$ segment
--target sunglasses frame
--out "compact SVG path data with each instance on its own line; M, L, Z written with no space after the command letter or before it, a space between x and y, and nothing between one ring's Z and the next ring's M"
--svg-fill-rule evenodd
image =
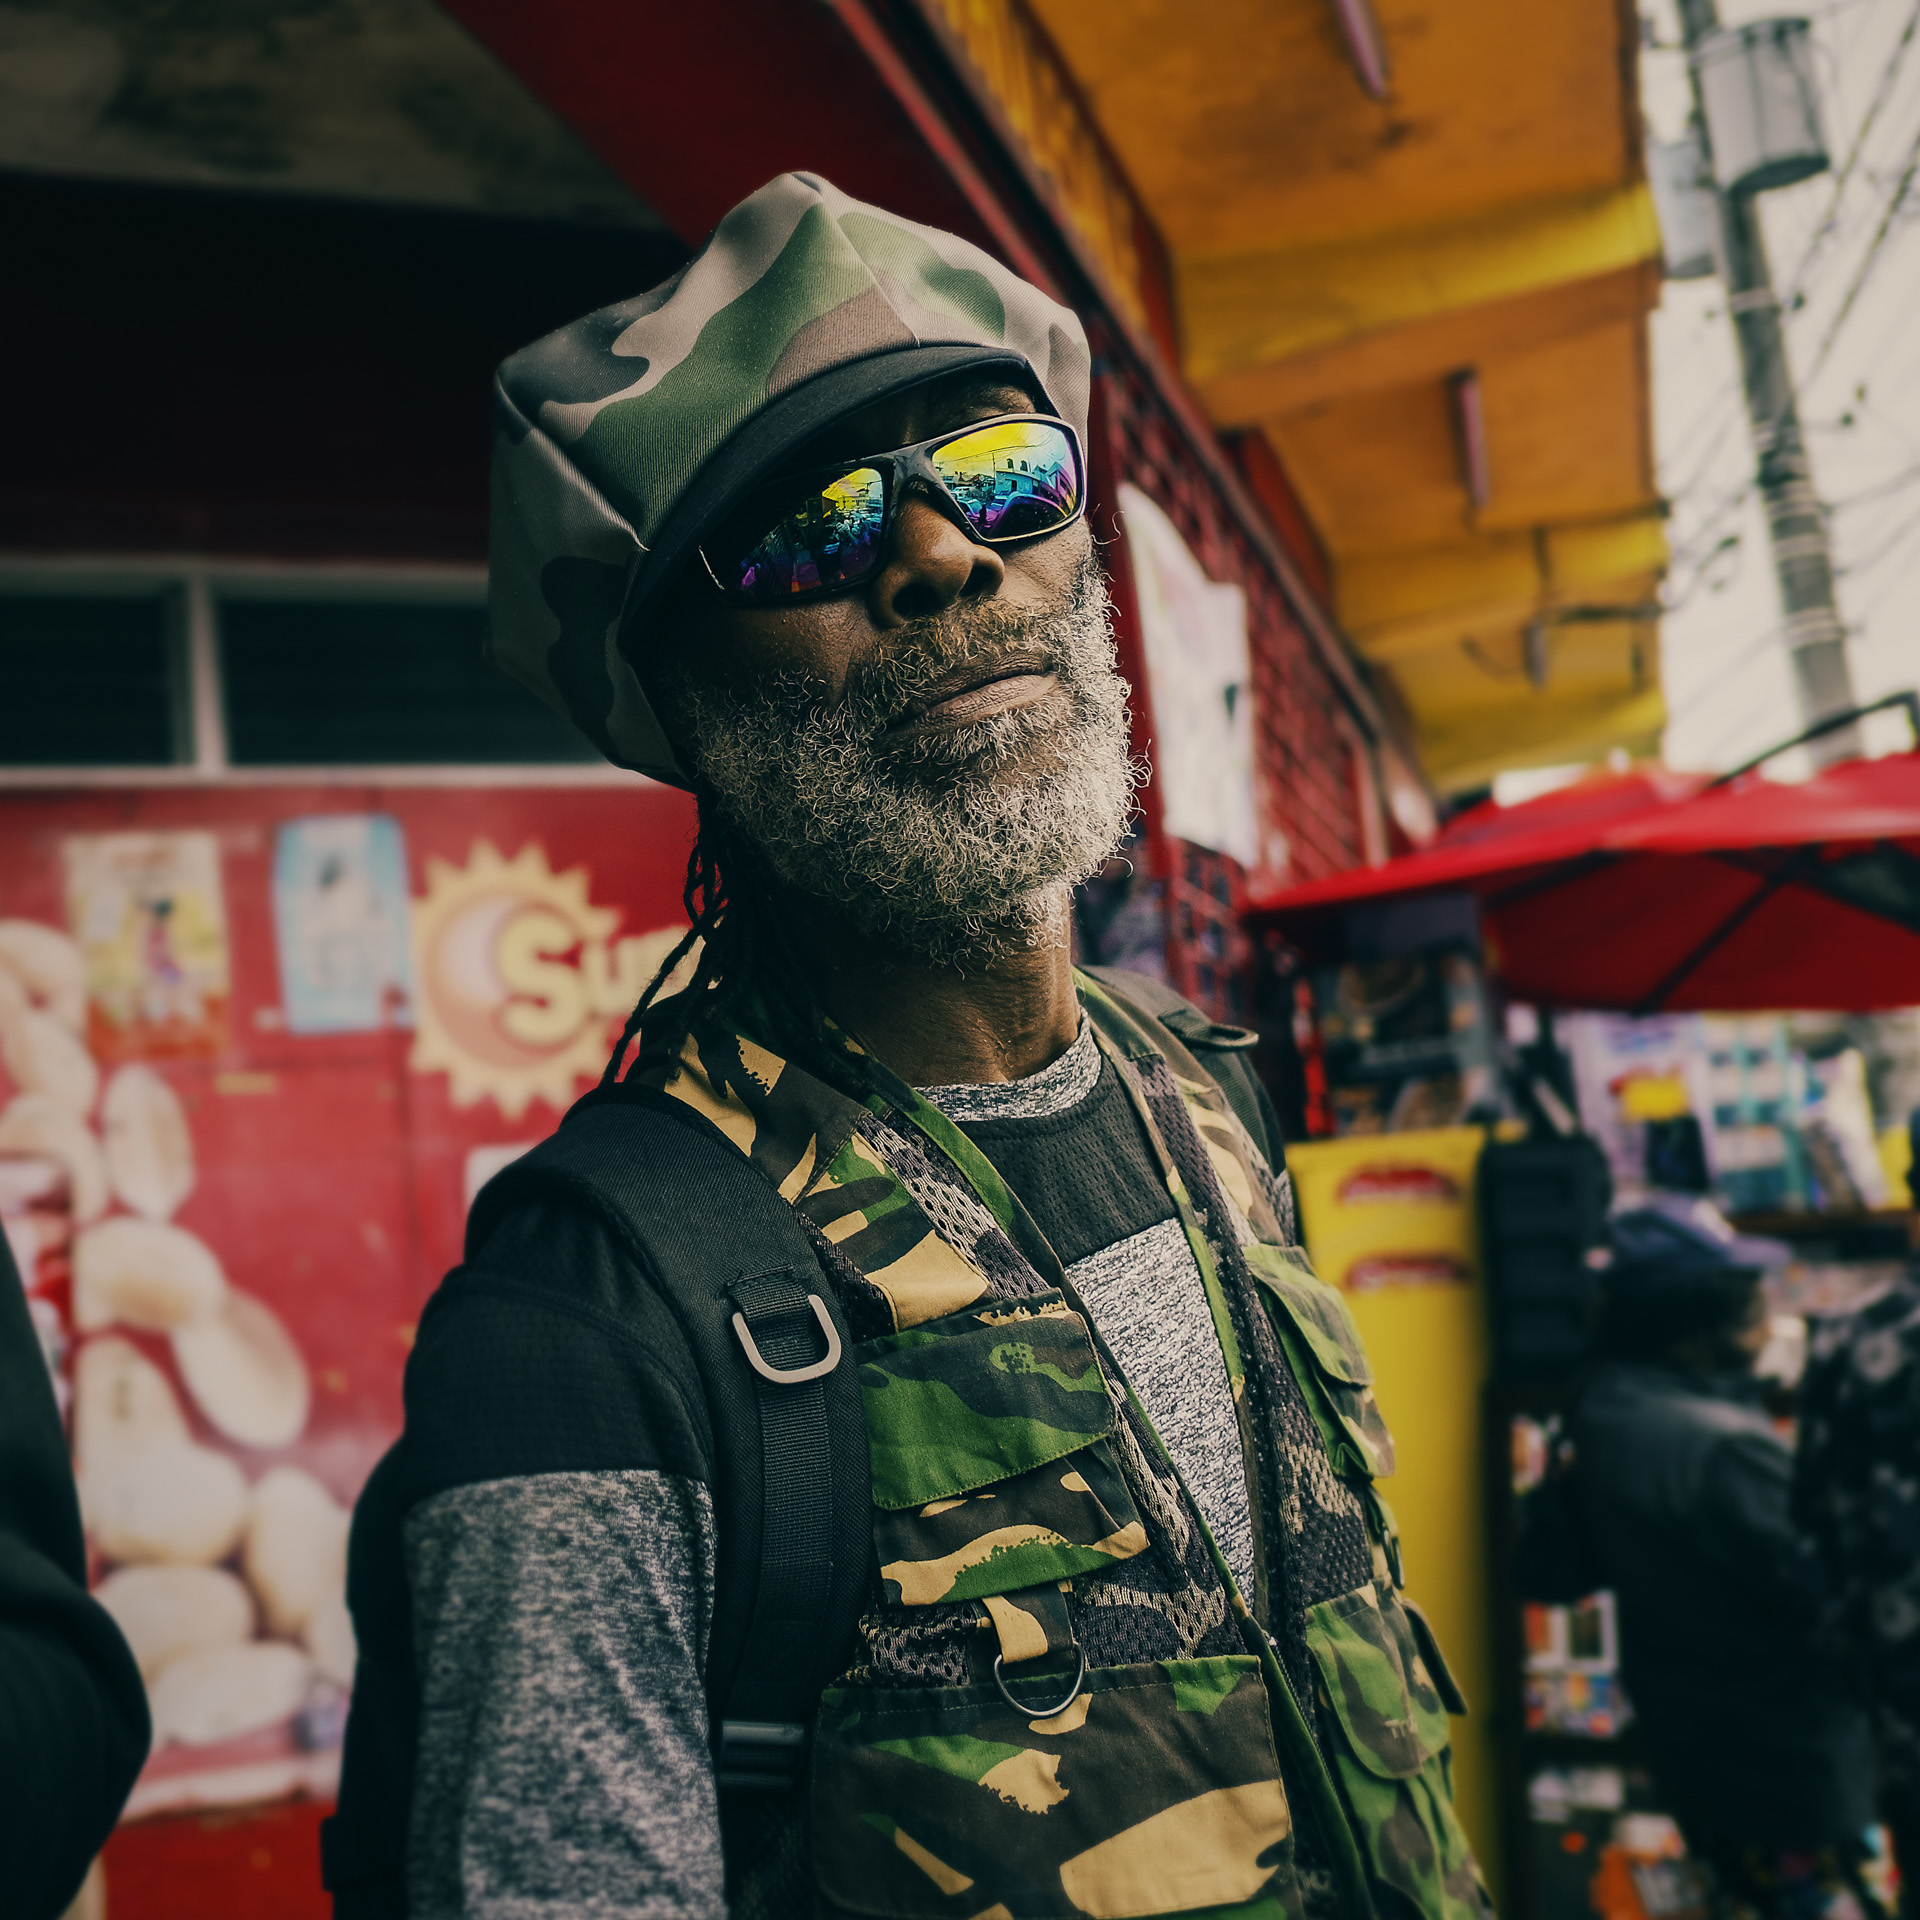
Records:
M1054 535L1084 518L1087 506L1086 452L1075 427L1055 415L1022 412L990 416L903 447L799 470L790 476L798 489L817 476L841 478L868 467L881 474L883 493L882 517L872 565L851 578L794 590L770 600L723 584L703 541L696 550L716 592L737 605L781 609L853 591L867 585L885 564L898 505L911 481L920 481L931 493L936 504L976 544L992 548L1013 546ZM1073 455L1077 483L1075 511L1053 527L991 539L981 535L968 518L965 509L931 463L932 453L987 428L1032 423L1055 429L1065 437Z

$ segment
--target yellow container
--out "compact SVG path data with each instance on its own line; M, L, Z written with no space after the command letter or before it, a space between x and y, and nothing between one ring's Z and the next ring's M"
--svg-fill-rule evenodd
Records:
M1373 1360L1379 1404L1396 1438L1397 1471L1383 1489L1400 1525L1408 1593L1427 1610L1473 1712L1454 1727L1457 1808L1491 1882L1499 1873L1495 1747L1488 1719L1496 1692L1487 1579L1480 1398L1491 1364L1474 1197L1474 1175L1484 1134L1472 1127L1307 1142L1288 1149L1306 1243L1319 1274L1345 1292Z
M1889 1186L1888 1204L1893 1207L1906 1207L1912 1203L1908 1181L1912 1162L1912 1143L1908 1128L1904 1123L1885 1128L1877 1138L1878 1156Z

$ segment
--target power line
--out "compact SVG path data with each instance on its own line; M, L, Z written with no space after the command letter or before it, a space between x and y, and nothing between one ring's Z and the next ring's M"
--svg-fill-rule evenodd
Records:
M1672 613L1688 604L1718 558L1739 544L1738 534L1712 538L1752 497L1754 486L1750 478L1727 493L1691 527L1670 552L1669 561L1673 570L1690 569L1685 582L1677 587L1665 611ZM1832 515L1885 500L1920 483L1920 462L1842 499L1828 503L1826 511ZM1851 563L1837 570L1845 577L1862 574L1881 557L1877 551L1871 560ZM1920 518L1903 526L1903 532L1920 523Z
M1894 100L1920 26L1920 0L1908 0L1897 37L1891 44L1874 34L1876 69L1869 98L1812 228L1799 228L1804 238L1773 325L1802 314L1821 330L1804 379L1810 385L1832 361L1846 331L1861 311L1863 295L1884 266L1893 228L1920 197L1920 129L1877 145L1900 155L1895 169L1880 171L1866 158ZM1889 420L1909 456L1892 473L1835 504L1832 513L1886 506L1863 516L1882 535L1844 572L1861 583L1896 557L1903 560L1873 597L1876 603L1913 575L1910 561L1920 560L1920 514L1911 511L1909 490L1920 480L1920 456ZM1723 572L1728 541L1719 538L1733 515L1748 507L1758 483L1752 476L1731 490L1721 480L1704 509L1689 511L1685 537L1675 542L1676 604L1685 604ZM1731 386L1716 393L1693 415L1667 470L1685 462L1692 469L1675 497L1689 506L1710 483L1733 422ZM1669 724L1689 725L1725 706L1730 679L1784 639L1784 629L1771 629L1737 645L1712 665L1710 677L1669 709ZM1753 710L1723 714L1706 758L1718 759L1728 742L1748 731L1775 695L1767 689L1763 699L1740 703ZM1822 292L1845 270L1845 284L1837 303L1805 301L1818 279ZM1857 341L1850 358L1867 348L1879 352L1878 328L1873 343ZM1765 418L1753 419L1756 441L1765 445ZM1852 191L1860 179L1868 183L1864 193Z
M1684 536L1669 556L1677 564L1689 563L1695 558L1699 549L1751 495L1754 483L1752 476L1748 475L1732 488L1724 492L1717 501L1685 529Z
M1791 276L1782 304L1783 316L1790 323L1802 309L1811 269L1827 242L1842 230L1838 215L1870 136L1892 94L1907 55L1920 31L1920 0L1915 0L1884 66L1867 109L1857 125L1840 168L1836 171L1827 205ZM1697 415L1674 459L1688 458L1700 438L1711 435L1690 476L1675 487L1672 498L1684 499L1705 477L1740 415L1726 409L1740 397L1739 382L1728 382ZM1814 372L1822 366L1843 321L1897 207L1897 198L1869 249L1868 257L1817 357ZM1716 509L1710 520L1718 520L1721 510ZM1897 197L1904 197L1904 184Z
M1723 701L1726 693L1724 675L1779 644L1784 630L1775 625L1767 629L1724 662L1717 663L1713 678L1699 687L1686 701L1668 707L1668 723L1692 714L1709 701Z
M1896 414L1882 401L1871 405L1856 399L1854 415L1839 424L1851 427L1860 420L1876 421L1902 443L1910 457L1909 463L1888 477L1865 486L1857 492L1826 503L1828 513L1835 514L1869 504L1899 492L1920 481L1920 445L1902 429ZM1754 481L1750 474L1728 489L1684 529L1684 534L1672 547L1671 560L1677 566L1691 563L1718 528L1752 496ZM1912 379L1894 388L1896 401L1920 388L1920 379ZM1684 492L1675 492L1676 504L1685 498ZM1815 423L1823 431L1835 423Z
M1911 568L1896 567L1882 573L1880 585L1866 601L1862 611L1862 629L1868 652L1872 652L1875 644L1870 630L1874 617L1892 594L1906 594L1911 578ZM1897 539L1889 548L1883 550L1875 559L1883 560L1899 549L1901 542ZM1902 535L1911 535L1916 524L1910 521L1900 531ZM1902 621L1901 632L1906 629Z
M1740 534L1727 534L1712 548L1691 565L1691 571L1684 582L1673 588L1663 608L1663 615L1672 615L1680 612L1693 602L1704 585L1716 593L1737 578L1744 555L1744 543ZM1713 578L1715 563L1732 555L1730 568L1717 579Z
M1872 503L1891 496L1920 481L1920 465L1911 465L1886 479L1875 483L1854 494L1829 503L1828 512L1836 513Z
M1863 152L1866 140L1891 93L1906 55L1920 27L1920 0L1915 0L1866 111L1858 125L1843 164L1836 173L1826 209L1790 278L1785 304L1790 313L1805 289L1806 276L1819 252L1837 228L1837 216L1844 194Z
M1756 721L1773 705L1777 696L1773 690L1762 685L1760 698L1748 702L1741 708L1733 722L1716 731L1700 756L1711 763L1753 726ZM1736 662L1757 655L1767 643L1776 641L1781 637L1779 628L1765 634L1736 657ZM1697 705L1695 700L1682 709L1686 713ZM1724 690L1717 686L1711 691L1718 693ZM1669 726L1675 716L1670 711Z
M1677 486L1673 497L1677 499L1684 497L1705 480L1729 434L1740 422L1739 402L1742 388L1736 378L1721 388L1708 408L1702 412L1688 438L1692 441L1705 433L1707 423L1717 420L1711 439L1694 464L1692 474ZM1673 456L1676 460L1692 449L1684 444Z
M1837 311L1803 380L1808 383L1821 371L1877 261L1898 212L1920 172L1920 134L1916 132L1901 175ZM1727 518L1745 504L1755 484L1750 476L1709 509L1698 524L1688 530L1687 540L1674 558L1688 561ZM1675 498L1683 498L1705 474L1732 426L1732 419L1722 426L1696 467L1696 480L1678 490ZM1702 556L1680 602L1684 604L1725 542ZM1903 54L1920 19L1918 4L1895 54ZM1855 504L1907 483L1902 479L1857 497ZM1878 110L1885 88L1869 109L1869 117ZM1865 131L1864 125L1853 150L1857 153ZM1813 253L1811 248L1801 270Z
M1901 175L1883 211L1880 221L1804 378L1802 384L1810 384L1823 367L1877 261L1894 221L1920 169L1920 131L1910 145Z
M1905 543L1920 526L1920 514L1914 514L1902 520L1891 535L1886 537L1867 556L1848 565L1842 570L1846 577L1853 579L1863 578L1883 560Z

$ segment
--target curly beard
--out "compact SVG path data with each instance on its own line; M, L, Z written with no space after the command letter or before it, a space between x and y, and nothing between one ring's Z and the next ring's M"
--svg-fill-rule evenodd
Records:
M1126 683L1117 675L1105 583L1090 549L1058 605L1034 612L989 599L961 603L893 631L882 656L853 670L838 701L813 677L791 672L772 677L746 699L674 672L672 700L703 783L703 826L780 885L837 907L860 932L934 964L977 967L1014 951L1067 944L1067 891L1099 868L1123 839L1146 768L1130 758ZM888 738L902 710L960 667L1005 657L1014 647L1040 654L1059 690L1025 706L962 725Z

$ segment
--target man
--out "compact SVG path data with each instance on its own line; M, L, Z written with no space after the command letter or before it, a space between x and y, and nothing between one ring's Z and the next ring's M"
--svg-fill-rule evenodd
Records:
M1920 1273L1911 1273L1857 1311L1815 1325L1801 1396L1801 1428L1793 1497L1795 1517L1826 1581L1826 1640L1852 1672L1858 1694L1869 1706L1874 1736L1878 1802L1905 1883L1920 1883Z
M1873 1812L1866 1728L1837 1668L1815 1642L1817 1597L1789 1515L1791 1450L1758 1404L1754 1367L1769 1334L1761 1276L1773 1245L1739 1239L1706 1201L1675 1199L1615 1217L1597 1344L1601 1359L1574 1407L1575 1487L1599 1570L1619 1601L1623 1675L1659 1782L1695 1853L1712 1864L1726 1898L1767 1915L1855 1915L1873 1904L1859 1873Z
M94 1856L112 1829L147 1753L151 1730L144 1687L132 1654L111 1618L85 1591L85 1554L77 1496L48 1371L8 1241L0 1235L0 1912L26 1920L53 1920L73 1899Z
M1147 1915L1200 1909L1480 1917L1486 1898L1451 1809L1444 1667L1394 1589L1398 1552L1370 1476L1389 1460L1353 1323L1298 1252L1281 1150L1245 1070L1209 1070L1134 989L1072 971L1069 893L1120 841L1137 778L1084 502L1089 356L1076 319L972 247L789 174L743 203L674 282L541 341L501 369L492 583L495 649L620 760L692 786L701 808L687 901L701 949L687 988L636 1008L602 1091L475 1205L468 1257L424 1316L408 1376L406 1433L360 1504L351 1581L363 1659L328 1870L340 1914L493 1915ZM1211 1058L1229 1036L1182 1004L1166 1013Z

